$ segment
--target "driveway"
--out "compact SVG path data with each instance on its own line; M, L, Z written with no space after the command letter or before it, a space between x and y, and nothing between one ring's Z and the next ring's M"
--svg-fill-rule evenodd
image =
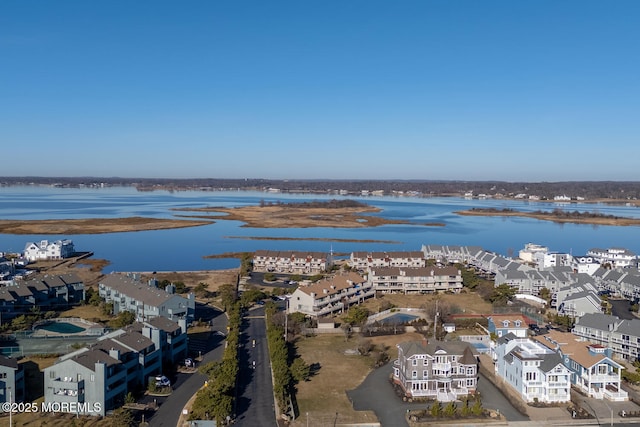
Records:
M405 417L407 411L424 409L429 405L424 403L413 403L403 402L395 393L389 379L392 372L392 364L390 363L373 371L360 386L353 390L346 392L355 410L370 410L374 412L382 426L409 427ZM527 421L528 417L521 415L495 386L481 375L478 389L482 397L483 406L487 409L499 409L508 421Z

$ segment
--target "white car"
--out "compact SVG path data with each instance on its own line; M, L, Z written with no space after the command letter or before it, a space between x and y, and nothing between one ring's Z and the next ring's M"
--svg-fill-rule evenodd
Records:
M159 387L169 387L171 386L171 382L170 381L167 377L163 375L160 375L155 377L156 386Z

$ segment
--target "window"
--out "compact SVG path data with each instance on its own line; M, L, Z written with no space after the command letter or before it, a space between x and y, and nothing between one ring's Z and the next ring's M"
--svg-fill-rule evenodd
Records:
M92 374L90 376L90 381L93 382L95 381L95 376L96 375Z
M428 366L428 359L424 358L426 359L423 359L423 366Z
M467 367L466 374L467 375L474 375L475 373L475 368L473 367Z
M417 366L417 359L413 359L412 361L412 365L415 366Z
M536 372L527 372L526 375L526 380L529 381L535 381L537 378Z
M415 371L412 371L412 379L417 379L417 371L413 370Z

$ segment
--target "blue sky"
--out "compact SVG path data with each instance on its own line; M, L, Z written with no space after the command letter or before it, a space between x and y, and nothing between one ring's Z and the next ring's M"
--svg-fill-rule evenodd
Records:
M640 1L625 1L432 1L325 0L321 1L51 1L7 0L0 3L0 138L4 153L0 176L52 176L319 179L417 179L539 181L590 180L640 180L637 165L640 154Z

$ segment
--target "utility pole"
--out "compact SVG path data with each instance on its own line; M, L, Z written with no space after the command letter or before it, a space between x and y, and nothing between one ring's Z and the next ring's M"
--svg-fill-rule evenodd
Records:
M436 308L434 318L434 329L433 336L435 342L436 338L437 322L439 313L438 312L438 301L436 298Z

